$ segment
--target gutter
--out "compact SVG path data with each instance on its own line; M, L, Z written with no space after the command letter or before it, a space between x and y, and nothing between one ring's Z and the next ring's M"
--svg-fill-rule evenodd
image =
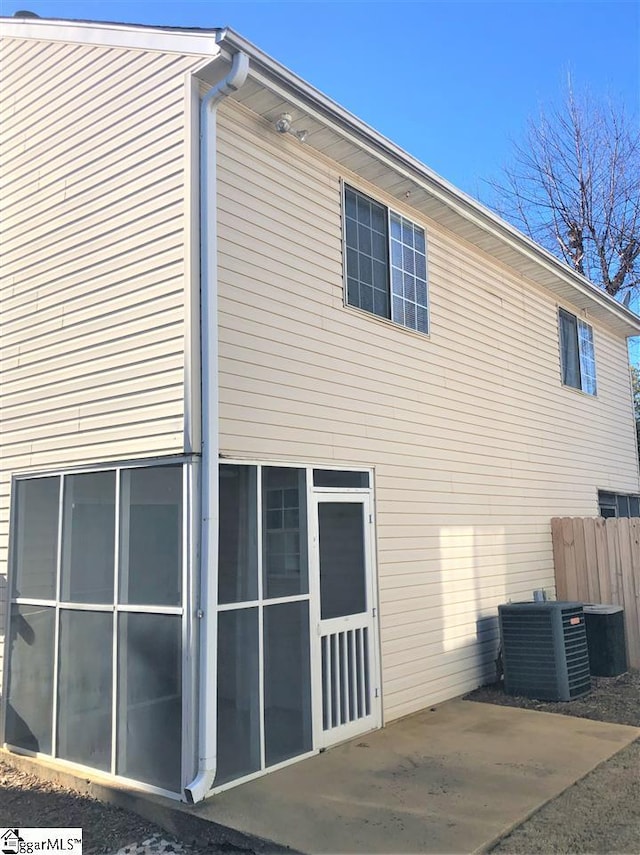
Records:
M217 174L217 141L216 128L217 108L224 99L239 89L248 77L249 59L246 53L239 51L233 55L231 68L227 76L207 92L200 105L200 254L202 405L201 531L200 590L198 614L200 663L198 733L198 771L196 777L184 790L186 801L195 803L204 799L213 786L217 767L217 614L218 546L218 469L219 447L218 412L218 341Z
M433 171L388 139L256 47L229 27L219 32L216 41L222 48L244 52L251 57L251 77L268 88L281 86L296 99L303 111L313 110L321 121L344 136L356 140L359 146L395 170L421 185L430 194L457 214L549 272L604 309L613 313L627 328L627 335L640 335L640 317L558 259L554 255Z

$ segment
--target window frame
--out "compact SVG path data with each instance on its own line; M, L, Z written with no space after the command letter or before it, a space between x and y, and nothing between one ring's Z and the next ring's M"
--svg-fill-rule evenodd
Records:
M357 312L419 336L423 339L431 337L431 307L428 262L428 237L426 227L412 216L405 215L401 210L361 189L355 184L340 179L340 193L342 240L342 263L343 307ZM348 295L347 235L346 195L347 189L385 209L386 245L386 289L389 315L382 315L349 302ZM426 301L423 307L415 301L416 308L424 308L426 312L426 332L406 324L393 318L392 251L392 237L391 220L392 216L411 223L412 227L420 229L424 236L424 242Z
M598 397L596 346L593 325L580 318L578 314L558 305L557 310L557 326L559 357L560 377L562 386L593 398ZM564 355L564 338L562 321L563 317L575 322L575 350L579 385L575 385L565 380L566 370ZM583 339L581 335L581 330L588 330L590 347L590 353L586 353L583 349ZM588 360L594 369L589 373L585 371L585 364Z

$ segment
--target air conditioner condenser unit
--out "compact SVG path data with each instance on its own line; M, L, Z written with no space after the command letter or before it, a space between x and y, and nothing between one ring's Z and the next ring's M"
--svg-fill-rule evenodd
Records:
M543 700L569 701L588 693L591 688L590 670L583 604L577 602L548 601L511 603L499 605L499 618L504 674L504 686L506 694L523 696Z

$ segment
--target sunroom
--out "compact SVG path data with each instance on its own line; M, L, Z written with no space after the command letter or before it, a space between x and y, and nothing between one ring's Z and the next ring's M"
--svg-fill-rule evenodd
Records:
M218 594L208 633L200 632L203 619L196 536L197 465L186 459L130 463L15 477L13 485L9 624L5 679L5 743L10 750L50 758L165 796L190 799L193 779L202 771L207 733L215 733L214 759L207 765L208 792L217 792L381 725L371 472L227 461L219 465L219 525L218 566L203 568ZM215 674L215 693L207 693L206 668Z

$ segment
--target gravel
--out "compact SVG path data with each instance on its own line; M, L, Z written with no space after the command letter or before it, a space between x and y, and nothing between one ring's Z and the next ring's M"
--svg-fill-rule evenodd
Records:
M501 681L482 687L466 695L465 699L482 702L529 709L640 727L640 671L635 670L616 677L592 677L592 691L583 697L567 702L556 702L540 701L523 697L506 695Z
M213 849L201 850L170 837L160 828L123 809L105 804L81 792L47 781L16 767L4 760L0 760L0 827L36 828L41 827L74 827L83 829L83 855L141 855L147 853L177 852L186 855L212 855Z
M124 809L103 803L80 791L44 780L0 758L0 827L83 827L83 855L160 855L165 852L183 855L229 855L233 853L260 855L277 848L256 844L255 848L216 840L215 826L211 826L211 838L203 841L203 820L182 812L178 839L157 826ZM589 853L640 855L640 740L636 740L545 806L498 843L491 851L498 853L562 853L566 855ZM636 671L614 678L594 678L592 694L575 701L552 703L505 695L501 683L483 687L465 696L469 700L538 710L640 727L640 672Z

